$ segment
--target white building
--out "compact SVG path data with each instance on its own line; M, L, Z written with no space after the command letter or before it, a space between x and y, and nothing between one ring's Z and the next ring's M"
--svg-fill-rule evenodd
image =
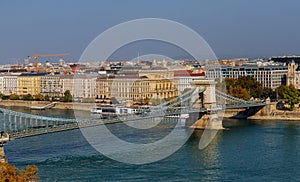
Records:
M10 74L8 75L0 75L0 92L5 95L7 95L7 96L11 94L18 93L18 75L21 75L19 74Z
M228 66L223 66L220 68L211 68L206 71L206 77L210 79L223 78L232 78L237 79L242 76L251 76L255 78L258 82L262 84L263 87L268 87L274 89L275 89L281 85L285 85L286 83L286 79L288 72L288 67L286 66L261 66L263 67L257 66L234 66L236 67Z
M69 90L74 98L95 98L96 96L96 78L95 76L81 75L62 75L64 76L60 76L60 81L61 91L59 91L63 94L65 91Z
M191 88L193 87L191 83L192 83L194 79L205 78L205 73L193 73L192 70L174 70L175 86L181 93L186 89Z

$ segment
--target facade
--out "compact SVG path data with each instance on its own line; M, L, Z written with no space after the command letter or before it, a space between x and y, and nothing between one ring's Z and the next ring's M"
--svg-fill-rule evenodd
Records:
M237 79L241 76L251 76L255 78L258 82L262 84L262 86L267 87L274 89L275 89L281 85L285 85L286 83L286 79L288 72L288 67L286 66L266 66L262 67L258 66L245 66L233 67L227 66L223 66L221 67L208 69L206 73L206 77L210 79L223 78L233 78Z
M119 100L128 100L139 101L151 97L150 93L149 80L147 77L144 76L140 77L131 75L129 76L120 76L113 78L114 79L110 82L111 84L111 97L114 97Z
M179 93L179 91L175 86L174 70L169 70L165 68L157 68L153 70L141 70L138 72L138 76L141 77L146 76L149 80L149 90L151 98L163 98L165 99L177 96Z
M0 76L0 93L3 94L4 92L4 77L2 76Z
M150 93L149 80L147 77L143 76L144 77L139 77L136 75L125 75L121 76L105 76L97 78L96 85L97 98L102 99L108 99L113 97L117 99L118 100L122 100L127 101L125 100L139 101L143 99L149 98L151 97Z
M205 74L204 72L200 73L193 73L193 71L191 70L175 70L174 72L175 82L175 86L181 93L186 89L192 88L193 87L191 83L192 83L194 79L205 78Z
M20 74L11 74L7 75L0 75L0 91L2 94L7 96L11 94L17 94L18 82L18 75Z
M102 99L110 98L114 97L118 100L127 100L140 101L145 99L158 98L162 98L167 99L178 95L178 91L175 86L174 81L174 73L169 71L165 72L161 71L144 70L131 74L126 74L118 76L106 76L98 77L96 83L96 94L97 98Z
M101 76L96 79L96 98L101 99L111 98L111 88L113 80L114 77L106 76Z
M72 94L74 98L95 98L96 96L96 77L91 77L83 75L81 76L77 75L75 76L74 77L74 86Z
M22 95L21 96L29 94L34 95L40 94L41 90L40 87L41 77L46 75L44 74L46 73L23 73L17 77L18 81L18 89L17 91L18 95Z
M74 98L79 98L77 99L84 98L95 98L96 96L96 77L94 76L88 77L90 76L82 75L62 75L64 76L60 76L60 84L61 88L60 91L61 95L63 95L65 91L69 90Z
M59 84L61 88L60 89L61 96L64 96L62 95L66 92L65 91L69 90L73 96L73 91L74 85L73 76L71 75L60 75L59 77L60 79L58 80L60 80Z
M46 75L41 77L40 87L41 89L41 94L46 96L47 95L51 97L57 97L61 96L61 90L60 81L60 77L56 75Z
M291 84L295 86L298 89L300 89L300 72L298 64L297 64L294 62L290 63L288 65L287 84L287 85L291 85Z

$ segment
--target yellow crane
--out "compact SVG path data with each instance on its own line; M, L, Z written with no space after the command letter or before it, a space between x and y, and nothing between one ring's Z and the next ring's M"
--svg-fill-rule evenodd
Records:
M37 54L36 50L35 52L34 50L34 55L30 56L27 57L30 59L34 58L32 59L34 59L34 64L35 70L36 72L40 71L38 69L38 59L41 57L50 57L63 56L67 56L71 55L69 53L57 54Z

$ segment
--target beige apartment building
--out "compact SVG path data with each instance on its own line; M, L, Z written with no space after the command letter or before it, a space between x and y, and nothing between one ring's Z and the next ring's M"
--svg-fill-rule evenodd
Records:
M119 100L130 100L137 101L142 100L148 98L148 99L155 98L161 98L165 99L173 97L178 95L178 89L176 89L174 82L174 74L172 71L164 70L141 70L131 74L127 74L116 76L106 76L98 77L96 83L96 94L97 98L101 99L110 98L114 97Z
M46 75L44 74L46 73L24 73L18 76L18 95L22 95L21 96L29 94L34 95L40 94L40 85L41 77Z
M97 98L102 99L110 98L114 97L118 100L131 100L136 101L152 97L150 96L149 79L146 77L139 77L136 75L125 75L123 76L109 76L101 77L97 78L96 85Z

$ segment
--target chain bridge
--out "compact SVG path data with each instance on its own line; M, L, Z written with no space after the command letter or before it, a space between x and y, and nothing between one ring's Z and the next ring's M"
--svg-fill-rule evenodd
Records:
M97 125L114 123L119 122L137 121L140 120L152 120L159 117L170 118L175 118L181 114L204 113L216 113L227 108L245 108L262 106L266 103L257 103L236 98L216 89L215 88L214 84L206 85L202 83L195 83L196 87L189 90L177 97L159 105L153 106L148 110L142 110L139 113L122 115L116 118L101 119L96 117L85 119L72 119L48 117L19 112L3 108L0 108L0 129L1 133L5 132L9 133L11 139L19 138L55 132L74 129L82 127L91 127Z

